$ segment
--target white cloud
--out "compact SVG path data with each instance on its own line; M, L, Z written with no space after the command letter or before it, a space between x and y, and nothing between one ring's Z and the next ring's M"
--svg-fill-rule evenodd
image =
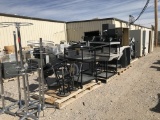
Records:
M133 15L136 18L139 14L144 6L146 2L145 0L94 0L45 0L24 0L26 1L18 0L0 0L0 11L3 13L15 14L28 16L35 17L50 19L66 21L70 21L81 20L96 18L96 17L101 18L115 17L123 20L128 21L129 17L129 15ZM135 22L138 24L142 24L147 25L147 23L154 22L154 1L150 1L149 6L150 6L138 21Z

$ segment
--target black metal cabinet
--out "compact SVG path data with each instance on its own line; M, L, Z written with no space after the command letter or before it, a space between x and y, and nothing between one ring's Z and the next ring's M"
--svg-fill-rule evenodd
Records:
M127 48L126 47L123 51L123 54L119 62L120 62L122 68L123 67L127 67L130 63L130 58L131 60L130 55L130 47Z
M16 77L18 73L18 67L16 63L16 61L12 61L14 62L7 62L1 63L2 69L2 78L7 79L7 78Z

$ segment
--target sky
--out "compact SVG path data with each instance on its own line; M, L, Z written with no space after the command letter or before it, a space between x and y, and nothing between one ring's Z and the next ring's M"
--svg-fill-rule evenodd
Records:
M112 17L127 21L129 21L129 15L133 15L136 19L138 15L139 15L143 8L147 0L0 0L0 12L3 13L10 14L14 14L18 15L25 16L40 18L56 20L64 21L68 21L87 20L97 18L101 19L102 18L112 18ZM150 0L150 2L147 9L146 10L142 15L135 23L136 24L143 25L141 26L151 27L151 25L154 25L154 0ZM159 0L158 4L158 8L159 24L160 24L160 0ZM160 29L160 25L159 26L159 31Z

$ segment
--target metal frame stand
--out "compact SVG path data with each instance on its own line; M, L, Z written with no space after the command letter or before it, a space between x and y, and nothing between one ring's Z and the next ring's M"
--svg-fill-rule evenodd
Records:
M3 95L2 101L3 111L0 112L2 113L6 113L7 114L14 115L15 117L16 113L17 112L11 112L11 110L17 108L17 106L19 110L21 108L23 103L24 103L21 99L21 93L20 82L19 75L17 77L18 91L19 98L18 96L18 101L17 101L10 105L6 107L5 107L4 103L5 101L4 96L5 98L4 93L4 89L3 80L2 78L1 83L2 95L3 93L2 97ZM18 60L18 54L16 42L16 35L15 31L13 31L14 43L15 53L16 63L17 67L19 65ZM19 69L19 67L16 68ZM19 70L18 73L19 74Z
M31 104L30 99L29 89L28 76L26 72L26 68L25 70L23 62L22 47L21 42L20 27L20 25L21 24L17 23L16 24L18 39L19 46L20 58L20 62L22 74L22 78L24 93L24 97L25 103L23 107L22 108L24 109L19 109L23 111L22 112L18 111L17 115L21 116L21 115L23 116L19 119L22 120L23 120L27 118L32 118L36 120L38 118L34 115L32 114L34 114L38 111L32 110L34 111L29 112L29 106L31 106L35 105L35 103ZM37 104L35 107L36 110L36 106L38 110L38 108ZM29 103L30 101L30 105Z
M35 53L35 54L39 54L40 56L40 62L38 70L37 68L38 76L39 92L38 106L37 111L37 116L39 119L40 112L43 111L43 116L44 114L44 110L49 107L47 105L46 107L44 95L45 90L44 79L44 73L43 68L44 58L44 54L47 54L45 53L43 48L46 43L46 45L49 44L53 44L53 42L51 41L42 41L42 38L40 38L39 41L27 41L28 45L31 45L36 47L40 47L39 53ZM49 108L51 108L50 105ZM30 106L29 107L30 109Z
M1 113L5 113L20 117L20 120L24 120L30 118L37 120L39 119L40 112L43 111L43 113L45 108L46 108L44 96L44 85L43 66L43 53L44 55L42 39L41 37L38 43L38 44L40 47L40 66L37 70L38 74L39 86L39 100L30 101L29 81L28 78L27 68L25 68L23 58L22 52L21 37L20 30L20 26L25 26L32 25L32 23L22 22L1 22L0 25L0 27L7 27L11 25L15 26L17 31L18 41L20 57L20 61L18 59L18 55L16 41L16 35L15 31L13 32L15 49L16 65L17 63L18 75L17 73L18 95L19 93L18 101L12 105L11 105L7 107L5 106L5 102L4 89L2 76L1 69L0 67L0 77L1 89L2 105L2 109L0 112ZM22 100L21 93L20 79L18 78L21 76L22 76L22 80L24 96L24 100ZM10 109L15 109L17 106L15 108L15 105L18 105L18 109L15 113L10 112ZM50 41L46 41L50 43L52 42ZM20 66L19 63L19 61L20 62ZM37 44L36 42L35 44ZM14 105L14 108L13 107Z
M19 108L23 107L22 106L21 94L20 81L19 76L17 76L18 92L19 98L18 105L19 103ZM17 67L19 65L18 60L18 54L16 40L16 35L15 31L13 31L14 40L15 54Z
M18 41L20 56L20 64L19 71L17 75L18 83L18 88L19 98L18 102L19 108L15 113L12 113L8 110L12 109L12 106L16 104L14 103L15 104L8 106L10 107L5 107L5 105L4 100L5 102L4 93L4 89L3 82L1 74L0 75L1 88L2 94L2 107L3 105L2 112L5 113L10 114L16 116L16 115L21 117L20 120L25 120L23 119L31 118L35 120L38 120L39 114L41 110L40 108L41 106L39 101L30 101L29 83L28 79L28 75L25 67L24 66L22 51L21 39L20 30L20 26L25 26L32 25L32 23L18 22L2 22L0 25L7 27L7 26L14 25L16 27L17 31ZM21 95L20 83L19 76L22 76L23 87L24 91L24 104L22 104ZM14 31L14 38L16 61L17 65L19 64L18 59L17 49L16 42L16 36ZM0 70L1 72L1 68Z
M18 107L19 108L21 108L23 103L22 99L21 101L21 96L20 83L19 76L17 76L18 91L19 97L18 101L15 102L8 106L5 106L5 101L4 88L2 76L2 72L0 76L1 81L0 79L1 83L1 89L2 103L2 110L0 112L1 114L6 113L7 114L14 115L15 117L16 113L17 112L12 112L10 111ZM18 57L17 50L16 39L16 35L14 30L13 32L14 42L15 49L15 53L16 63L18 67ZM10 25L5 25L3 26L7 27ZM0 73L2 71L1 67L0 69Z

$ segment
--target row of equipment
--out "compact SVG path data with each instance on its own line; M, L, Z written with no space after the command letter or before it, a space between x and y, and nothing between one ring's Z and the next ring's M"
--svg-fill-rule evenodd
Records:
M0 23L5 26L15 25L17 32L18 41L19 49L19 55L17 50L16 35L13 31L15 51L15 55L16 61L2 61L0 65L0 76L1 88L2 108L1 113L5 113L13 115L20 116L20 120L23 120L27 118L39 119L39 115L46 107L44 99L45 86L48 89L56 89L57 96L63 97L68 96L73 91L83 88L83 85L95 79L97 83L99 79L100 80L105 80L117 73L117 67L125 67L130 64L130 53L131 51L130 46L121 46L121 42L116 34L110 34L113 32L107 32L102 36L96 36L92 37L92 40L85 40L85 37L83 42L76 42L68 44L61 44L55 46L52 41L46 41L41 38L37 41L28 41L28 46L32 46L32 49L24 53L22 49L21 39L20 32L20 26L33 25L30 23L12 22L14 23ZM18 93L19 95L18 100L11 105L5 107L5 101L3 80L9 77L17 77ZM31 97L29 88L30 86L29 81L28 74L33 71L37 71L38 75L38 87L39 95L38 100L32 100ZM24 100L22 99L21 88L20 83L21 81L24 89ZM32 54L33 58L28 58L26 54ZM13 68L8 70L8 67ZM20 75L22 78L20 81ZM14 112L11 111L14 109Z

